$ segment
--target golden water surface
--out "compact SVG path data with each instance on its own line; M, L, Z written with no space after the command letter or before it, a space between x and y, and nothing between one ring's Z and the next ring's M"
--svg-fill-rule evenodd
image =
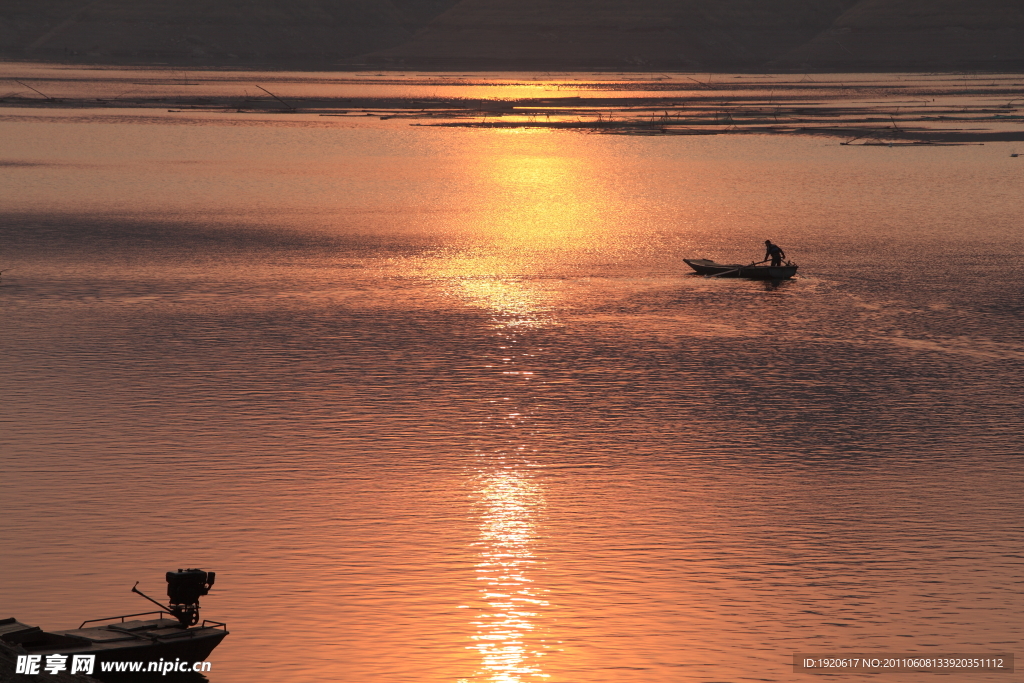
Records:
M131 585L161 598L164 571L194 566L218 572L202 616L226 622L231 633L211 657L213 682L555 683L819 680L791 670L794 652L995 652L1020 650L1023 326L1021 322L1024 164L1010 143L916 149L842 147L832 139L789 137L627 137L556 131L430 129L393 121L153 112L0 108L0 280L3 408L0 418L0 615L47 628L72 628L85 619L146 610ZM778 242L800 267L798 278L780 284L689 274L682 257L744 263L761 259L765 238ZM1005 681L1003 674L971 674L971 681ZM903 674L900 681L932 680L934 674Z

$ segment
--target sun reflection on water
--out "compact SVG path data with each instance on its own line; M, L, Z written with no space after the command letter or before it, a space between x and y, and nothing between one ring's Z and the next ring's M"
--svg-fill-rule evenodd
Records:
M458 219L438 229L448 230L449 242L416 256L403 265L405 275L437 283L443 291L471 307L491 311L497 328L543 327L558 324L555 312L576 299L575 284L642 243L632 231L623 228L632 203L623 199L614 166L603 156L586 154L565 145L563 139L545 132L493 134L477 139L473 154L467 154L458 175L464 186L474 191L462 194Z
M544 655L544 640L537 640L539 610L548 605L543 587L537 585L534 570L537 564L532 547L536 536L536 516L544 507L543 493L538 485L516 470L507 469L483 476L479 491L482 516L480 528L479 557L476 568L482 607L472 623L476 628L471 648L480 651L481 665L476 678L497 683L522 683L547 679L538 659Z
M469 305L485 309L491 312L496 327L501 328L527 327L532 328L548 326L556 323L552 316L554 292L548 291L535 282L506 278L487 277L483 278L459 278L454 280L450 289L451 293L466 301Z

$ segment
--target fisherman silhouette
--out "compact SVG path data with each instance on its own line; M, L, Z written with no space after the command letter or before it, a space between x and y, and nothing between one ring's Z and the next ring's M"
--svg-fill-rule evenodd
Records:
M773 244L770 240L765 240L766 252L763 262L771 259L771 266L776 267L781 266L782 259L785 258L785 252L777 245Z

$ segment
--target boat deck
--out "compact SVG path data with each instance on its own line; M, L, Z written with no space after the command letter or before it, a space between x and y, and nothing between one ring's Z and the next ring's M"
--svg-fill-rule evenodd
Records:
M205 621L200 625L184 628L174 619L156 618L131 620L86 627L85 623L77 629L46 631L20 623L13 619L0 620L0 639L31 654L64 654L126 652L170 649L203 652L209 653L228 633L224 623Z
M789 262L780 266L772 266L756 264L721 264L708 259L683 259L696 273L711 277L720 277L741 278L765 280L778 280L789 279L796 274L798 266Z

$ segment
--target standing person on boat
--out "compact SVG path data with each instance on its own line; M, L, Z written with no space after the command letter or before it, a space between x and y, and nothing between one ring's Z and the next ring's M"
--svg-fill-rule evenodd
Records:
M785 259L785 252L777 245L773 244L770 240L765 240L766 250L766 254L763 262L771 259L771 267L777 267L781 266L782 259Z

